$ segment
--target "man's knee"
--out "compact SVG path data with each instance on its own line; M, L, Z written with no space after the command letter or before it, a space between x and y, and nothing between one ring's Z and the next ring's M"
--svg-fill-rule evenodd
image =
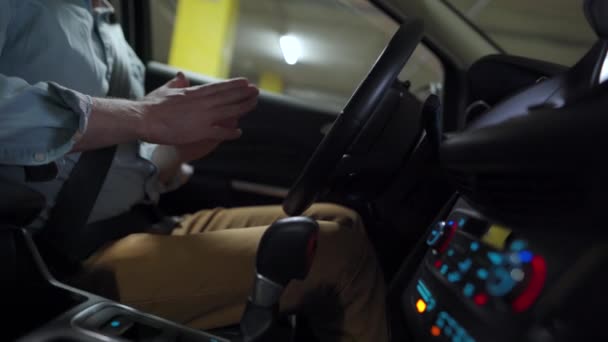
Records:
M311 206L304 214L310 216L319 221L332 221L344 226L362 226L362 221L360 215L356 211L341 205L330 203L318 203Z

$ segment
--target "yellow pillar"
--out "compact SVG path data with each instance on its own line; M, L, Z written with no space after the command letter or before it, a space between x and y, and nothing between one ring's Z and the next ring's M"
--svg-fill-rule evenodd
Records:
M277 73L271 72L262 72L259 77L258 86L262 89L270 92L279 93L283 93L284 85L282 78Z
M218 78L225 78L229 76L238 14L238 0L179 0L178 2L172 41L169 56L169 64L176 67Z

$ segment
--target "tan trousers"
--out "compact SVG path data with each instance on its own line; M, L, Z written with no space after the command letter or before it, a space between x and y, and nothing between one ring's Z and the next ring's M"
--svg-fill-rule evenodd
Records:
M258 243L266 227L284 215L279 205L228 209L204 210L185 217L180 225L171 235L133 234L98 250L85 264L88 271L102 270L111 272L115 278L119 298L122 303L201 330L231 325L239 321L252 286L254 277L254 262ZM316 335L323 341L384 341L388 340L385 307L385 283L374 252L368 241L360 217L353 211L333 204L316 204L304 214L318 220L321 227L317 253L308 277L303 281L291 281L280 301L281 312L297 312L307 317Z

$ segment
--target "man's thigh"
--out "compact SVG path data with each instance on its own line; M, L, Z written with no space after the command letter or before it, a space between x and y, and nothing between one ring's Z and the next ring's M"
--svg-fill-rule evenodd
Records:
M172 236L149 234L133 234L114 243L97 252L86 261L85 268L90 272L112 274L115 281L120 302L157 315L185 324L195 323L199 327L211 327L229 325L238 321L254 279L254 262L258 243L266 227L252 227L244 229L233 229L183 236Z
M87 261L86 268L90 270L103 270L113 274L117 285L120 302L163 317L199 328L214 328L236 323L240 318L253 283L255 258L258 244L267 226L245 228L234 228L181 236L169 236L149 234L133 234L110 245L99 251ZM338 288L349 282L350 275L356 274L362 257L367 249L363 229L354 226L346 227L335 222L321 221L317 255L309 276L305 282L297 282L289 286L282 300L282 308L290 311L302 305L302 301L310 290L328 286Z

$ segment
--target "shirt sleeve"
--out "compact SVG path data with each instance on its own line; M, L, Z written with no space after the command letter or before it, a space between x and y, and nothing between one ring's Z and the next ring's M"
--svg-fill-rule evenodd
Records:
M154 176L154 182L158 185L154 188L158 193L162 194L176 190L190 180L190 179L194 173L194 168L190 164L182 163L175 173L167 183L163 183L158 179L158 175L160 166L154 161L155 157L158 159L159 155L156 155L159 145L144 142L140 142L140 156L154 165L157 170ZM173 159L173 156L160 156L160 159ZM167 151L159 151L161 154L172 153Z
M54 83L43 82L31 85L22 79L0 74L0 164L11 165L41 165L54 161L69 152L76 141L85 131L88 117L91 110L91 97L66 88ZM0 59L7 40L7 33L12 14L12 1L2 1L0 5Z

